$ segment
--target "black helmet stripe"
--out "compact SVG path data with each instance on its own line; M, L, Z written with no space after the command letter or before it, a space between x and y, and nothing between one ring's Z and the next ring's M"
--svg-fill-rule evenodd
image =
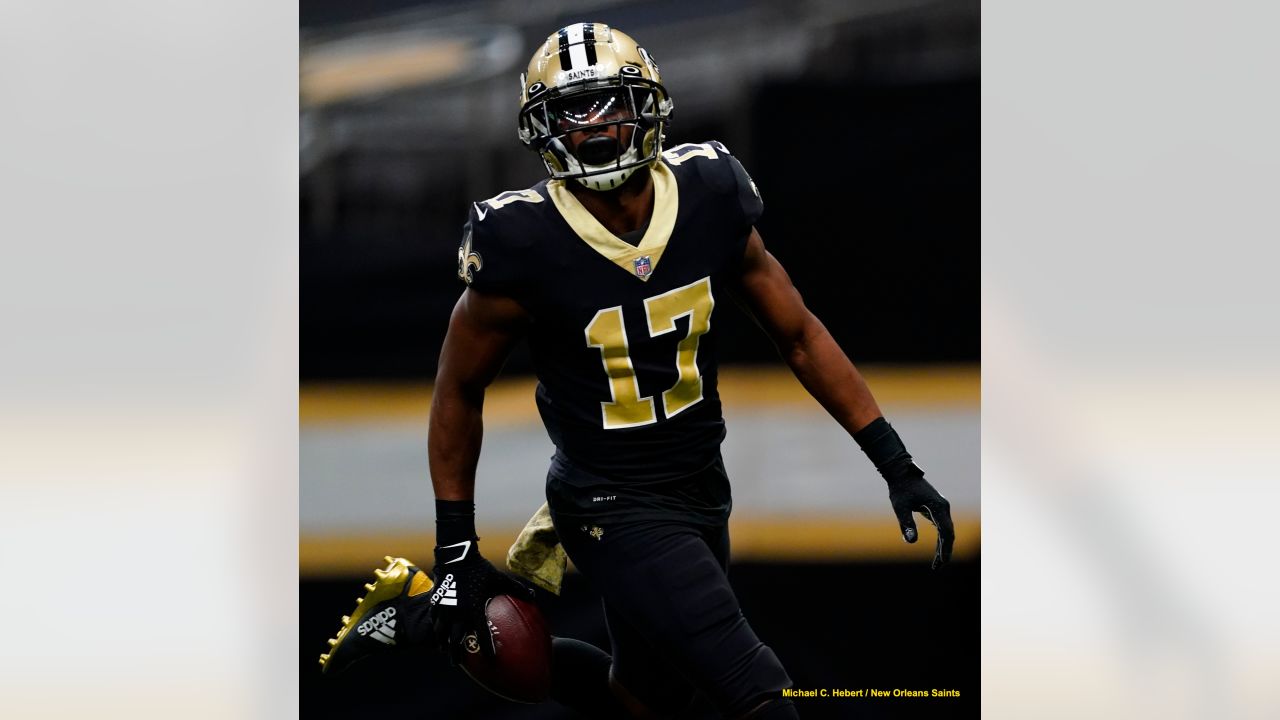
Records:
M587 65L594 65L597 61L595 46L594 23L583 23L583 36L584 48L586 52Z
M559 47L559 57L562 71L594 65L597 60L594 38L594 25L589 23L579 23L562 28L558 33Z
M569 46L568 31L568 27L560 29L558 34L559 44L559 58L562 71L563 70L571 69L571 62Z

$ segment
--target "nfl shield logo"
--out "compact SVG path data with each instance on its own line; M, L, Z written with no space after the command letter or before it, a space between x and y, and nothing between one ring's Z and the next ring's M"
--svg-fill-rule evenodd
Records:
M637 277L643 279L650 275L652 271L651 258L650 256L642 256L634 259L634 271Z

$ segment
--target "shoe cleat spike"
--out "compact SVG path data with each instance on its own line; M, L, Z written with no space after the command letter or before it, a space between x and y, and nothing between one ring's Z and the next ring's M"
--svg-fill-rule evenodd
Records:
M329 647L333 647L336 646L337 642L336 638L331 638L327 640Z
M390 565L395 563L395 559L391 556L384 556L384 560Z
M321 654L319 659L322 666L326 665L329 658L329 654Z
M367 591L372 592L376 589L374 585L370 583L365 583L364 587Z
M356 605L358 606L362 604L364 597L357 597L356 601Z
M374 573L379 580L388 578L389 573L382 569L375 569Z
M341 620L344 625L348 624L350 621L350 616L343 615Z

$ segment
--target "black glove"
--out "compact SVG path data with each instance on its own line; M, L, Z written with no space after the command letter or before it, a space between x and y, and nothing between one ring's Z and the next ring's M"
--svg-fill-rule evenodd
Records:
M458 665L465 637L474 633L482 651L492 656L494 647L485 615L486 601L498 595L508 594L528 600L533 600L533 592L496 568L480 555L474 527L474 510L471 501L437 501L437 546L435 550L435 566L431 574L435 587L430 598L429 619L437 646L446 652L452 665Z
M949 503L924 477L924 473L914 462L896 432L884 418L878 418L853 436L888 483L891 504L898 520L904 541L915 544L919 536L912 513L919 512L937 528L937 541L932 568L937 569L950 560L955 538Z
M948 500L944 497L925 479L923 471L910 460L880 471L889 485L890 500L904 538L909 543L915 543L919 535L911 512L919 512L937 528L937 543L932 568L936 569L950 560L955 538Z

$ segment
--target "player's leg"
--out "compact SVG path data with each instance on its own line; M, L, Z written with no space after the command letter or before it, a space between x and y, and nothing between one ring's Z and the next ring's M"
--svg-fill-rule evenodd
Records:
M669 657L651 643L651 638L610 609L607 603L602 603L613 656L608 675L608 687L626 710L626 716L640 720L676 718L690 706L696 692L692 684L673 666Z
M652 638L626 620L604 603L605 618L615 656L610 680L614 691L636 718L666 718L675 716L691 707L696 693L694 686L679 672L675 670L665 650L652 644ZM729 550L727 528L724 533L704 532L704 537L722 569L727 569Z
M607 528L594 534L571 521L557 523L562 541L573 563L597 589L620 627L632 628L643 642L614 642L614 677L643 701L650 667L656 658L660 667L672 668L704 692L726 717L744 717L792 684L774 653L760 641L743 616L720 561L728 554L714 552L712 545L728 541L721 528L709 540L699 528L679 523L630 523Z
M776 693L771 691L757 698L748 701L742 704L750 710L740 716L740 720L789 720L798 719L798 713L790 699L781 697ZM728 571L730 540L727 524L717 529L708 530L704 536L726 576Z
M605 603L604 612L614 656L609 679L614 692L636 718L668 718L676 716L691 706L696 692L694 687L671 663L660 648L651 643L651 639L612 609Z
M628 716L623 704L611 690L610 683L611 656L591 644L576 639L555 637L552 641L551 696L553 700L590 718L622 718Z
M674 672L660 654L648 648L646 639L604 608L605 614L612 647L631 648L624 666L645 671L639 677L633 672L629 682L648 702L641 701L634 692L621 682L612 672L613 658L607 653L593 645L574 639L553 637L552 648L551 699L590 718L669 718L689 705L696 690L678 673Z

